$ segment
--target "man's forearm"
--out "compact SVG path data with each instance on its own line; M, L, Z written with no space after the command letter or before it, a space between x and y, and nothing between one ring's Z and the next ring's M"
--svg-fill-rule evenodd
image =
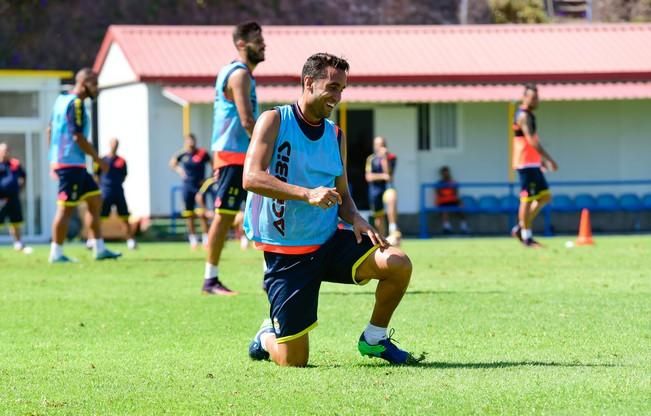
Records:
M98 161L99 157L93 146L82 136L82 137L77 138L76 142L79 147L88 155L94 160L92 161Z
M350 224L353 224L356 217L360 216L360 215L350 195L347 195L347 197L344 197L341 205L338 212L339 216L345 221Z
M308 197L308 189L303 187L289 184L265 172L248 173L244 179L244 188L248 191L267 197L282 200L298 200L307 201Z

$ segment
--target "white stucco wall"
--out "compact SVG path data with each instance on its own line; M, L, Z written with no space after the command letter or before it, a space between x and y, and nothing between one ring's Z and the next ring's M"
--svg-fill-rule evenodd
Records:
M152 180L150 184L151 198L151 216L167 216L171 214L170 191L173 185L181 185L181 180L177 173L171 170L168 166L171 156L183 147L183 132L182 107L163 96L161 87L156 85L150 85L149 98L152 110L149 118L150 128L150 173ZM177 209L182 209L180 197L177 197Z
M651 100L630 101L542 102L537 112L538 129L543 145L559 164L560 171L546 174L549 182L562 181L651 179L651 166L648 161L651 150L651 120L648 116ZM433 182L437 180L437 169L443 165L449 165L456 179L461 182L509 181L507 136L508 132L508 103L466 103L458 105L460 151L432 150L418 152L418 182ZM552 191L571 195L581 192L596 194L602 192L620 193L624 192L647 193L651 191L648 187L559 187ZM466 189L463 193L474 195L490 194L493 190Z
M117 137L121 143L117 153L127 160L128 175L124 185L125 195L132 215L149 217L151 211L150 186L150 178L156 178L150 175L150 165L152 161L150 156L149 97L147 84L139 83L119 87L104 89L98 97L99 150L101 155L105 155L108 151L108 142L113 137Z
M397 156L397 165L394 179L396 188L398 192L398 212L416 212L418 208L418 195L419 189L417 139L417 112L416 107L398 106L376 106L375 111L374 124L374 134L386 137L389 150Z
M137 78L133 70L129 64L120 46L116 43L112 43L110 47L103 66L98 78L99 85L103 87L127 83L137 82Z

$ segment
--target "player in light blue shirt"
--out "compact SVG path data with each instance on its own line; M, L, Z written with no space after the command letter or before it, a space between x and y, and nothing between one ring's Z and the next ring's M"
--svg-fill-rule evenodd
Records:
M218 267L222 251L228 232L246 197L246 192L242 186L242 174L244 161L253 129L258 113L255 79L252 74L258 64L265 60L265 45L260 25L255 22L246 22L236 26L233 33L233 41L238 53L238 58L222 68L217 76L211 149L213 153L213 167L215 171L216 183L213 187L215 194L215 214L208 233L207 256L206 260L202 293L210 295L234 295L238 293L229 289L221 282Z
M90 68L83 68L76 74L74 87L70 92L59 95L55 101L50 124L48 128L49 158L51 168L59 177L59 186L57 198L57 209L52 226L52 240L49 261L53 263L65 263L74 261L63 254L63 245L69 220L77 205L82 201L86 201L89 224L89 239L94 248L95 259L100 260L118 258L121 254L105 249L100 224L101 194L96 182L86 169L86 155L90 156L104 172L108 170L107 163L100 159L96 151L87 139L90 131L89 117L84 106L84 99L97 97L99 91L97 76Z
M297 103L276 108L262 114L255 127L244 167L243 185L249 193L245 211L245 232L264 253L265 263L264 283L270 304L270 315L264 321L249 347L250 358L258 360L269 359L282 366L306 366L309 356L309 333L317 324L317 310L320 285L323 281L360 285L377 278L376 301L369 323L359 339L358 348L362 355L381 358L392 364L406 364L420 361L411 354L398 348L387 333L389 322L408 286L412 269L411 260L399 249L391 246L358 212L349 191L346 169L346 135L327 119L340 100L347 83L348 64L344 59L325 53L318 53L308 58L302 70L302 94ZM352 225L352 230L338 229L338 217Z

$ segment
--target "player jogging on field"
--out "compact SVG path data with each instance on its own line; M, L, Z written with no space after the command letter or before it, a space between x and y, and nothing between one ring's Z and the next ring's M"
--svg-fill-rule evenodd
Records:
M558 168L557 164L541 145L537 132L536 118L533 112L538 107L538 91L536 85L526 85L521 105L515 113L513 127L514 132L513 151L513 168L517 170L520 181L520 203L518 217L518 224L512 229L511 234L522 242L526 247L540 247L539 243L533 238L532 227L533 221L547 203L551 201L551 194L547 183L542 171L543 166L550 171L556 171Z
M306 366L309 356L309 333L317 324L317 309L320 285L325 281L337 283L363 285L371 279L379 280L375 295L376 302L368 325L359 338L358 349L362 355L381 358L393 364L405 364L417 361L411 354L398 348L387 332L388 325L409 284L412 268L409 258L401 250L390 246L382 236L361 217L349 193L346 170L346 137L328 118L340 99L347 82L348 63L344 59L325 53L318 53L308 58L302 69L302 94L297 103L282 106L264 113L256 125L244 167L244 186L249 192L245 212L245 232L264 253L266 267L264 278L271 307L269 318L265 320L249 346L249 357L259 360L270 358L281 366ZM338 216L353 226L353 230L338 229Z
M218 267L223 247L230 228L246 197L246 193L242 186L242 175L244 160L258 112L256 90L256 83L253 73L258 64L265 60L265 46L261 28L257 22L247 22L236 26L233 33L233 41L238 53L238 58L221 69L217 77L214 110L213 132L211 149L214 155L213 168L218 170L218 182L216 186L215 213L209 232L208 252L205 267L202 293L212 295L234 295L238 293L231 290L220 281Z

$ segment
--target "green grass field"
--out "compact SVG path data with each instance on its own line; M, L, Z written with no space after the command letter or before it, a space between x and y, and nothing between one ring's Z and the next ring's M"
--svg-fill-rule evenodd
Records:
M221 267L223 281L243 293L233 298L200 297L204 253L190 251L185 243L147 244L116 262L95 263L81 246L69 246L66 251L82 261L73 265L47 265L47 246L38 247L31 256L17 255L5 246L0 251L0 414L16 415L201 414L283 415L298 414L572 414L651 414L651 237L601 237L595 247L565 249L563 238L545 240L546 250L525 250L509 239L452 239L403 243L415 266L412 284L392 323L399 345L417 353L427 351L427 360L419 367L390 367L379 361L360 357L356 349L356 341L366 323L373 303L374 283L362 288L324 284L320 298L319 325L311 334L311 367L303 369L281 369L268 362L252 362L247 355L247 345L268 309L261 288L261 253L254 251L241 252L235 243L228 246Z

